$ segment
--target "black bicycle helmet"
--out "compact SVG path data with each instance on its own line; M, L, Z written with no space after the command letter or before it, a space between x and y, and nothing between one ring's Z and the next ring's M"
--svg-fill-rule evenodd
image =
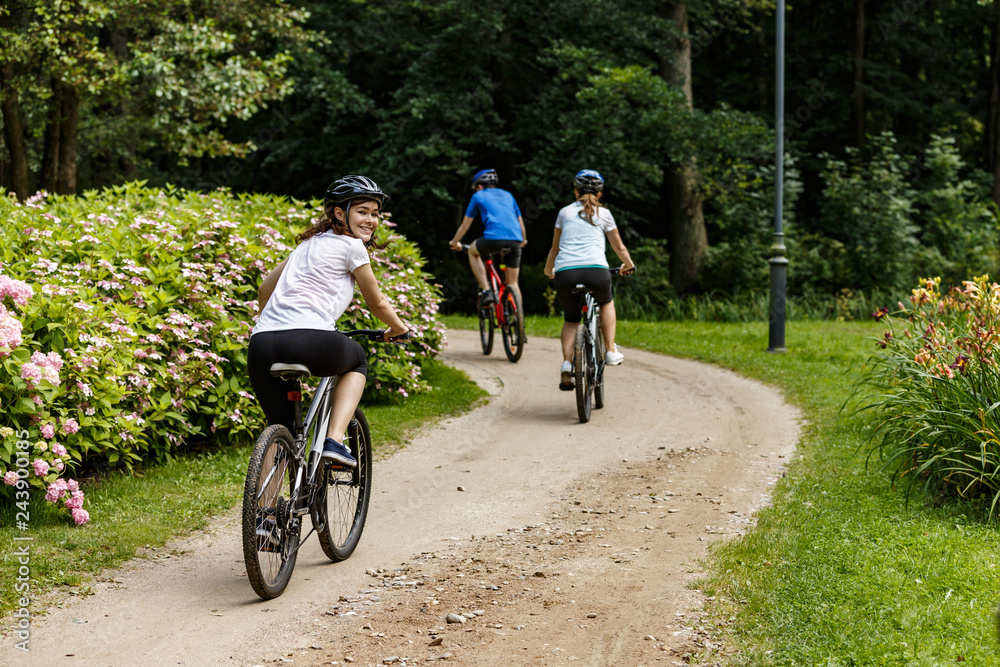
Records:
M604 180L601 174L595 170L585 169L577 173L574 180L574 185L581 194L596 194L602 191L604 186Z
M480 184L486 186L498 184L498 175L494 169L484 169L479 171L473 176L472 183L473 187Z
M335 204L340 204L356 199L366 199L378 201L380 210L390 198L389 195L385 194L372 179L359 175L347 175L333 182L326 190L324 200L326 205Z

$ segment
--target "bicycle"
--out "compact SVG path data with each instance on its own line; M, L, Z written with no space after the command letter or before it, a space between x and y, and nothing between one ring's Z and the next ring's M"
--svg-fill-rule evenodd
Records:
M510 362L515 363L521 358L525 337L523 314L520 300L507 285L504 279L505 266L502 262L502 257L508 251L502 250L499 254L499 270L492 256L483 256L486 268L489 290L493 297L493 304L478 309L479 329L483 355L490 355L494 340L494 329L500 327L505 354ZM461 243L461 250L467 250L469 245Z
M258 437L249 461L242 504L242 545L248 578L255 592L266 601L281 595L289 582L301 546L315 531L326 556L336 563L348 559L359 543L368 512L372 475L372 448L368 422L360 409L356 409L344 443L358 461L356 467L322 463L321 456L331 413L332 390L336 379L322 377L303 420L301 381L312 374L305 365L276 363L269 368L272 375L292 383L288 397L294 404L294 423L291 430L280 424L271 424ZM348 337L382 341L384 332L375 330L345 331ZM310 515L311 531L302 538L303 516ZM404 345L411 335L405 334L389 341Z
M592 408L597 409L603 408L605 403L605 392L604 377L606 349L600 322L600 309L593 297L592 290L585 285L579 284L571 291L575 294L581 294L583 302L581 306L582 320L576 331L573 360L573 369L578 415L581 423L586 423L590 420ZM620 275L620 267L610 269L612 276Z

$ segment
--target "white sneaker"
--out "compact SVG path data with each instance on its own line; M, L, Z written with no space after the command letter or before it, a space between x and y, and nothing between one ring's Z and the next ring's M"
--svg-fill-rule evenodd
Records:
M621 364L624 360L624 356L621 352L617 350L617 345L615 350L610 350L606 351L605 360L606 365L616 366Z

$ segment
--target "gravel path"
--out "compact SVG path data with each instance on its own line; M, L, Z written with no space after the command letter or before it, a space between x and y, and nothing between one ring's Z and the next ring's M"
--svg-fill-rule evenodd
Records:
M795 449L800 415L773 389L704 364L626 349L626 364L607 370L607 405L587 425L577 422L573 393L558 391L558 341L532 337L519 364L509 364L500 350L482 356L476 332L450 331L446 360L464 370L494 395L486 406L423 430L406 448L376 463L373 501L362 543L349 561L329 564L313 538L302 549L291 583L282 598L262 603L245 580L236 509L216 519L208 530L173 543L100 578L91 597L72 597L34 621L30 655L16 650L10 635L0 648L0 665L119 665L410 664L443 661L458 665L561 664L614 665L689 664L690 654L718 647L713 627L703 621L701 592L691 587L712 542L748 530Z

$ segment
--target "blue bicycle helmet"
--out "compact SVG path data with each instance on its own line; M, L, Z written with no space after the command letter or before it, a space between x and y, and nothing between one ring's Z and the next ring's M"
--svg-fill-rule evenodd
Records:
M473 176L472 183L473 187L480 184L486 186L498 184L498 175L494 169L484 169L479 171Z
M596 194L602 191L604 186L604 179L600 173L594 170L584 169L577 173L574 179L574 185L581 194Z

